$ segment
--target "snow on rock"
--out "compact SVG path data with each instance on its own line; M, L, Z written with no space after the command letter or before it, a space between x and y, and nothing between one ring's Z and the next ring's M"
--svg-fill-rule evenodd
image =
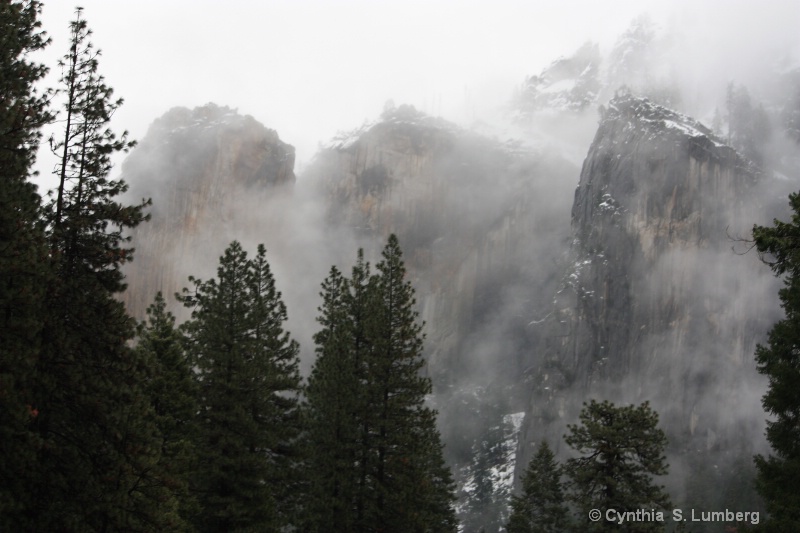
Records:
M519 433L524 417L524 412L503 415L500 424L490 429L473 447L474 458L472 462L457 473L457 477L459 501L456 506L456 511L461 523L459 531L465 531L467 527L480 529L490 524L499 525L506 523L510 513L509 503L512 492L516 465Z

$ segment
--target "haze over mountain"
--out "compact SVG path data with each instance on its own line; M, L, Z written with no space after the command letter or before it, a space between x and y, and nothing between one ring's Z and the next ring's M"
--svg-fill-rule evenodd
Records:
M276 4L261 19L236 6L214 21L167 7L164 20L180 20L189 33L226 35L202 47L189 38L171 49L165 44L162 18L140 24L159 30L124 51L100 32L123 26L104 26L103 7L87 6L86 13L109 55L108 64L126 65L127 53L137 53L139 65L151 45L162 53L135 83L110 69L107 79L128 102L118 116L142 142L119 167L133 198L153 197L152 220L133 233L136 259L128 268L127 308L139 318L156 291L179 292L189 274L208 278L226 244L236 238L251 250L262 241L288 307L290 329L300 342L304 372L312 365L319 285L331 264L347 270L360 246L372 261L389 232L398 234L426 328L426 373L432 377L439 424L460 489L459 513L465 531L497 531L507 516L507 499L539 440L545 437L563 458L568 452L560 439L584 402L594 397L624 403L652 402L670 439L671 476L665 481L676 503L708 502L718 506L757 502L750 486L752 454L764 451L763 378L756 373L752 353L780 312L776 297L778 283L743 241L752 227L786 215L785 196L800 184L800 48L792 22L800 19L795 3L775 3L751 10L708 4L640 17L640 5L574 6L553 43L561 48L545 56L547 11L517 12L518 4L453 13L455 5L373 12L366 4L319 5L310 19L295 20L288 4ZM258 50L237 40L260 24L279 29L282 21L297 31L307 20L314 30L263 45ZM186 76L191 89L168 73L194 54L207 58ZM357 12L356 37L334 23L329 34L318 19L347 20ZM390 42L413 53L393 55L372 42ZM324 52L322 61L289 52L307 49ZM138 88L143 77L158 95ZM448 38L449 20L458 38Z
M662 31L672 35L668 58L685 84L684 104L696 101L698 106L684 109L696 117L709 120L729 81L734 80L760 92L762 75L781 62L799 56L795 22L800 18L800 6L789 0L759 2L677 1L670 2L621 0L600 3L581 0L535 3L513 0L494 2L371 2L367 1L229 2L222 9L217 2L139 2L132 4L88 0L82 3L103 54L104 76L126 102L114 119L137 139L143 138L152 120L176 105L192 108L214 102L253 116L296 146L298 171L313 158L319 143L325 143L340 130L349 130L375 118L389 98L464 126L493 119L529 75L537 75L559 56L568 56L588 41L598 44L601 54L608 55L633 19L646 12ZM54 64L65 49L74 3L53 1L45 6L42 21L54 43L46 52L47 64ZM39 161L43 176L52 170L52 160Z

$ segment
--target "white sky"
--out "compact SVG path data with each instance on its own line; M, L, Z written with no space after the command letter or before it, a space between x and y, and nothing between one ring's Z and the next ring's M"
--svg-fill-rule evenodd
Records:
M588 39L599 43L605 53L634 17L647 10L663 26L692 25L709 30L709 41L694 53L700 54L740 47L745 43L800 33L800 0L671 2L669 10L646 0L480 0L407 0L397 1L307 0L229 1L193 0L85 0L81 2L96 46L103 50L99 70L125 103L111 125L117 131L128 129L135 140L143 138L150 123L173 106L195 107L211 101L250 114L296 147L299 168L313 156L318 143L378 116L388 98L463 124L505 102L528 75L535 74L557 57L570 54ZM43 27L54 40L43 60L58 74L55 62L67 50L68 28L76 3L60 0L44 0Z

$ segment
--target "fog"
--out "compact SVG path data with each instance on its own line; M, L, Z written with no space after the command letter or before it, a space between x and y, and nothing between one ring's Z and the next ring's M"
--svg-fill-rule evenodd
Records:
M150 122L174 106L194 107L211 102L240 109L274 130L297 148L299 171L313 157L318 145L342 129L350 129L376 117L387 99L463 124L492 118L522 82L560 56L571 54L586 41L598 42L606 54L634 17L647 11L661 28L675 32L674 59L680 62L680 74L687 77L688 95L705 113L709 95L718 97L729 80L747 81L787 55L797 60L796 20L800 20L800 6L791 0L759 2L645 2L632 0L597 3L588 1L530 2L507 0L496 2L427 2L311 1L233 2L189 1L120 3L88 0L81 3L98 47L102 50L101 73L126 103L115 115L114 127L129 130L133 138L142 139ZM73 19L74 3L59 0L44 3L42 22L54 42L42 57L57 77L55 62L68 48L68 22ZM48 174L52 165L42 163L42 174Z
M152 122L173 107L195 108L213 102L253 117L296 149L295 186L261 190L239 186L224 191L186 241L175 244L158 259L179 279L214 276L218 258L231 239L241 240L251 255L262 242L289 311L289 329L301 344L303 373L311 368L319 285L333 264L348 274L360 246L374 264L388 231L398 231L427 330L426 352L450 462L467 462L475 440L504 413L529 412L519 452L523 461L543 434L558 440L583 400L609 398L622 403L652 401L669 433L681 439L670 450L670 491L679 502L695 497L686 482L703 453L713 449L728 466L755 452L764 452L763 378L756 374L752 350L780 314L776 293L779 283L744 243L753 224L787 216L785 196L800 185L798 145L783 131L780 112L798 89L789 74L800 66L800 3L792 0L764 2L519 2L228 2L114 3L95 0L82 3L96 45L103 50L99 70L125 103L114 117L113 126L143 140ZM675 248L628 271L639 299L653 306L673 305L663 313L691 325L657 331L643 330L636 341L639 357L605 383L568 388L571 406L549 397L560 420L543 431L529 420L546 387L534 379L548 373L547 388L565 377L547 366L567 341L556 337L559 302L577 265L572 210L582 166L600 120L599 110L623 83L633 92L664 97L672 107L711 126L716 114L725 114L728 83L746 87L755 107L764 105L773 133L758 146L765 159L758 187L748 195L748 208L727 212L706 248ZM560 57L568 58L588 41L599 45L598 97L580 110L537 109L520 118L526 83ZM142 144L124 167L120 155L115 171L131 183L131 199L153 196L154 232L168 233L166 198L178 198L191 187L192 172L175 186L186 190L165 192L179 166ZM427 136L412 155L393 145L373 126L391 106L414 106ZM652 23L652 42L627 72L612 72L612 57L631 22L645 12ZM54 1L44 7L43 26L54 42L42 59L52 66L65 49L72 6ZM365 173L394 171L393 194L357 197ZM333 149L331 138L356 129L361 139L350 151ZM730 443L714 426L739 430L740 449ZM53 159L42 153L39 166L45 188ZM730 197L705 198L706 204L726 211ZM676 399L663 383L685 383ZM207 155L186 149L180 155L189 160ZM715 132L723 138L728 132L724 123ZM554 446L562 456L569 455L562 443ZM739 339L733 348L722 340Z

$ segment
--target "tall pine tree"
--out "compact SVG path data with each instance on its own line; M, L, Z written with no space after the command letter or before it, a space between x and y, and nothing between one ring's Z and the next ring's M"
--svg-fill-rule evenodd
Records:
M160 454L151 405L142 386L148 372L146 361L127 345L134 333L134 324L115 295L125 288L120 266L130 258L130 250L124 247L123 231L144 221L143 204L128 206L114 198L125 191L125 183L109 179L112 154L132 146L124 138L118 140L109 127L111 116L121 101L111 101L112 92L98 73L98 53L89 42L90 32L80 10L72 23L70 48L62 63L61 87L66 100L63 112L63 136L52 144L62 158L57 170L58 186L46 213L49 254L53 276L46 289L47 305L42 337L42 350L36 366L32 408L38 413L32 426L41 440L32 490L36 505L30 510L31 529L41 531L146 531L170 526L164 510L169 493L147 488Z
M175 318L167 309L163 296L159 291L153 303L147 310L147 319L138 326L136 352L147 364L149 371L146 377L144 391L151 403L157 428L160 447L159 460L154 474L147 481L152 487L142 487L159 493L166 489L172 496L174 508L164 510L171 513L169 526L171 531L187 531L191 529L189 525L198 511L196 499L190 491L190 483L195 461L196 416L198 408L197 384L190 366L190 362L183 348L183 338L175 328Z
M766 435L774 453L767 457L759 456L755 458L758 473L756 483L757 491L764 497L769 515L764 527L767 531L784 532L797 531L800 527L800 446L800 427L797 422L800 411L800 245L800 194L792 193L789 198L793 214L790 222L775 221L772 227L754 226L753 233L756 247L777 275L784 277L784 287L778 292L786 317L774 325L769 333L767 345L758 345L756 352L757 370L769 378L769 387L762 399L763 407L773 418L767 422Z
M297 441L300 429L297 396L300 386L298 367L298 345L283 328L287 313L265 257L265 248L259 245L257 257L251 261L238 242L233 242L221 257L217 279L203 281L190 278L195 290L185 290L180 298L187 307L193 308L191 320L184 324L190 353L199 373L200 411L198 442L199 463L195 481L201 512L196 518L197 530L210 532L261 531L278 531L290 521L292 513L292 479L297 476Z
M311 375L307 394L311 444L312 478L312 503L309 510L318 515L313 531L324 531L326 520L349 527L349 531L378 531L443 532L456 530L451 475L443 460L440 438L435 425L435 412L424 404L431 389L430 380L423 376L422 326L418 323L413 289L407 280L397 237L392 234L373 275L360 250L351 279L345 280L335 268L324 283L320 322L323 329L315 336L318 358Z
M3 0L0 4L0 530L17 531L29 529L24 518L26 506L31 505L30 480L38 441L28 426L37 416L31 393L33 373L39 354L48 271L47 250L40 220L40 199L30 179L40 136L40 127L52 119L48 106L48 94L37 92L36 85L48 71L44 66L31 61L30 55L44 48L48 42L40 28L39 17L42 5L36 1L14 2Z
M351 297L348 280L333 266L322 285L320 314L318 318L321 328L314 336L317 357L306 387L305 425L307 429L309 494L306 510L309 530L314 532L333 531L353 531L357 520L357 458L359 454L359 415L364 409L360 392L362 371L358 363L358 348L355 335L359 327L350 320L350 311L355 309L348 305Z
M581 531L620 531L619 524L605 521L590 522L588 513L592 509L606 510L613 509L619 513L632 512L642 509L665 510L671 503L663 487L654 483L653 476L667 475L668 467L664 453L667 442L664 432L658 428L658 414L650 408L647 402L640 405L618 407L607 401L600 403L593 400L584 406L580 414L581 425L568 425L569 434L565 436L565 442L582 456L566 461L565 471L570 481L571 497L580 510ZM663 530L662 525L658 521L626 522L625 531L646 532Z

